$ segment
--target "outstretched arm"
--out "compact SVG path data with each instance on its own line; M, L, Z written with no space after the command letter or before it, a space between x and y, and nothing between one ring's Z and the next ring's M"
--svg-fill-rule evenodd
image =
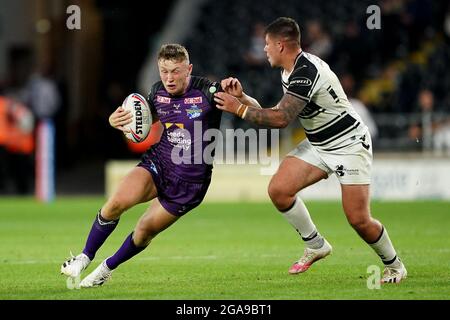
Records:
M246 94L243 90L243 88L240 82L237 78L229 77L230 78L223 79L221 82L222 89L227 93L237 98L241 103L249 106L253 106L258 108L262 108L258 101L254 98Z
M257 108L261 109L262 108L258 101L254 98L248 95L243 92L243 94L241 98L239 98L240 102L246 105Z
M302 111L306 104L306 102L289 94L285 94L278 104L274 107L270 108L257 108L243 104L235 97L223 92L215 93L215 100L219 109L235 114L247 121L251 122L258 125L273 128L286 128L292 120Z

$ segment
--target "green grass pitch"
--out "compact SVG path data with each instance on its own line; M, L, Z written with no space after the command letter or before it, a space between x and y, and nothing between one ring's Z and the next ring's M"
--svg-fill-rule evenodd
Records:
M288 266L302 254L303 244L295 232L270 203L203 204L157 237L145 251L119 267L113 274L113 278L103 286L95 289L68 290L65 276L59 274L60 265L69 255L70 249L76 255L82 248L94 217L105 199L99 198L60 198L52 204L39 204L32 199L0 198L0 299L147 299L156 300L207 299L267 300L316 299L448 299L450 295L450 202L373 202L372 215L383 222L408 270L408 279L399 285L387 285L371 290L367 288L367 268L371 265L382 266L377 256L357 235L347 223L339 202L307 202L316 225L334 247L332 255L314 265L308 272L295 276L287 275ZM133 227L147 205L139 205L124 214L117 228L97 254L96 258L84 275L91 271L105 258L114 253Z

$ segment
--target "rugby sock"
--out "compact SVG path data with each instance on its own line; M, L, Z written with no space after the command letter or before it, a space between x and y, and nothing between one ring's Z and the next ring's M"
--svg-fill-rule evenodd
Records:
M312 235L306 238L302 237L303 241L304 240L307 247L313 249L320 249L324 244L324 238L317 232L319 231L315 231Z
M372 243L368 243L381 259L384 264L394 268L397 268L401 266L401 262L397 255L395 250L390 239L386 229L382 225L382 229L379 237L376 241Z
M322 236L318 232L314 224L311 219L309 212L301 198L297 196L293 204L287 210L281 211L283 215L287 220L296 230L300 235L305 242L306 246L312 249L317 249L323 246L324 240Z
M138 247L134 244L133 239L133 233L131 233L125 240L124 242L117 252L106 260L106 264L109 269L112 270L118 267L122 263L128 260L139 253L144 250L147 246L142 247Z
M91 261L92 261L96 253L101 246L108 237L115 229L120 219L109 221L105 219L101 216L101 210L99 210L98 214L97 214L89 234L84 248L83 253L87 255Z

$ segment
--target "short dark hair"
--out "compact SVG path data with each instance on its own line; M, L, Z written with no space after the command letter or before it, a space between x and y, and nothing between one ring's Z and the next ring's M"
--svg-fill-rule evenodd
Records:
M265 34L267 34L282 38L282 40L286 41L290 41L294 42L300 46L300 41L301 37L299 25L297 23L294 19L287 17L279 17L274 21L267 26L265 30Z
M185 60L189 62L189 55L186 48L183 46L179 44L165 44L163 45L162 45L158 54L158 60L173 60L177 62L185 61Z

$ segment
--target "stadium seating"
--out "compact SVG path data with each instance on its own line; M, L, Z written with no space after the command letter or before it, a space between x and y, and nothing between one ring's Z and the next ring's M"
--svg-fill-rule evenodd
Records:
M287 15L297 20L301 26L305 50L308 50L306 26L309 21L317 19L330 36L333 46L332 53L326 60L337 73L351 72L361 87L366 80L380 77L393 61L406 59L413 52L418 51L423 43L438 34L442 28L442 15L445 11L445 2L416 0L412 1L397 1L394 6L393 1L380 1L382 20L382 30L369 30L366 26L367 13L366 9L373 1L344 0L335 5L320 1L284 1L260 0L256 6L254 1L246 0L231 0L229 1L208 1L204 4L202 17L186 43L198 74L220 78L230 75L240 78L248 92L258 97L264 105L269 105L277 101L281 94L278 72L267 67L253 68L245 63L243 57L249 46L253 25L259 22L266 24L278 17ZM386 95L377 100L377 104L370 106L381 111L398 111L407 108L413 112L411 101L401 101L402 96L411 96L411 91L416 94L419 88L411 88L408 84L422 83L436 89L439 102L449 105L449 97L444 97L450 75L446 74L441 64L448 60L448 45L444 45L429 58L426 69L416 70L412 66L400 75L401 83L395 97ZM384 105L399 101L403 104L387 110Z

